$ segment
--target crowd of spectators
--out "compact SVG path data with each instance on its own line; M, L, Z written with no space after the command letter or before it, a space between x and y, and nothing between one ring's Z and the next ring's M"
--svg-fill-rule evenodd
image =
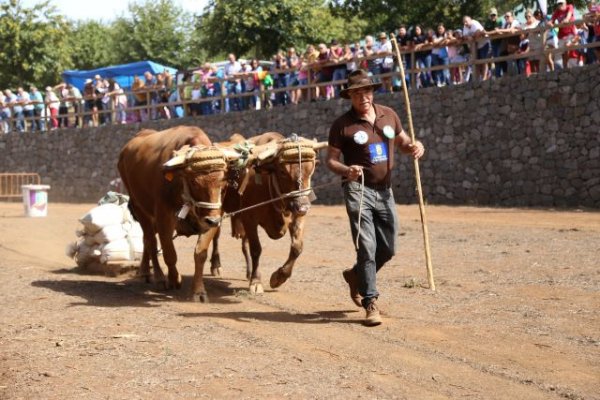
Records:
M97 126L105 124L200 115L263 108L309 101L327 100L338 96L349 73L362 67L382 83L380 92L394 92L402 85L396 72L399 68L388 34L382 32L375 37L369 35L354 43L340 43L335 39L326 44L308 45L302 53L291 47L274 55L268 63L252 60L238 59L230 53L226 62L218 66L207 62L199 68L185 72L179 86L168 71L154 75L150 72L135 78L128 96L116 81L98 76L86 80L82 94L77 87L65 83L45 88L45 95L32 85L29 92L20 87L13 93L9 88L0 93L0 132L54 129L71 125ZM406 75L406 84L416 88L454 85L478 79L495 79L507 75L539 73L541 67L550 70L600 62L600 46L593 49L573 49L575 45L600 42L600 5L590 0L588 7L589 22L566 26L554 26L575 20L574 8L564 0L559 0L552 15L544 16L540 10L525 10L524 22L519 22L510 10L500 15L495 7L491 9L486 20L482 23L468 16L463 17L463 27L448 30L442 22L433 29L417 25L410 27L402 25L397 29L396 38L402 52L404 69L415 72ZM468 63L474 56L478 59L490 59L490 63L476 64L477 71ZM496 61L500 56L520 56ZM557 48L556 52L540 52Z

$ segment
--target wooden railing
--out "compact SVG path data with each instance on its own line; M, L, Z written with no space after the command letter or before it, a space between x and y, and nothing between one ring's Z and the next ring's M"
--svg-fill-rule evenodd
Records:
M425 44L401 47L403 62L410 60L410 68L405 70L412 89L416 89L420 74L459 68L470 69L475 80L485 79L476 66L484 64L495 64L503 62L514 62L522 59L539 60L541 74L546 71L546 60L550 56L572 50L600 48L600 42L596 41L585 45L579 44L557 49L548 48L546 44L546 34L550 29L584 23L596 23L600 17L596 14L577 21L560 24L553 27L545 26L524 30L517 29L512 32L500 33L490 32L484 37L489 40L505 39L519 35L524 32L530 35L541 34L541 48L533 52L481 59L477 59L477 39L468 38L445 40L439 43ZM228 101L253 97L260 99L262 104L269 104L271 95L300 89L306 96L304 101L312 101L316 88L323 88L329 86L340 86L346 84L346 79L326 82L315 82L316 71L325 67L339 67L353 62L359 65L365 61L393 56L396 67L398 62L393 53L379 53L364 57L355 57L334 63L314 63L295 68L267 71L272 75L298 72L302 69L307 72L307 85L286 86L278 88L266 87L261 81L256 91L240 93L226 93L227 83L253 77L257 72L242 73L226 78L211 77L208 82L221 87L220 93L216 96L206 97L194 101L184 96L185 89L201 84L201 82L188 82L175 86L172 90L178 90L180 101L152 103L151 99L157 90L145 88L137 92L131 91L125 92L130 102L136 94L145 93L146 105L129 107L124 110L127 114L136 113L150 115L161 112L166 106L172 114L177 107L182 107L185 114L190 114L186 111L191 104L209 103L212 111L214 105L219 104L218 113L226 112ZM469 58L464 62L421 68L416 67L417 53L441 47L466 45L469 47ZM96 96L82 99L68 98L64 101L79 102L78 106L66 115L58 115L57 118L68 118L69 122L78 121L78 126L83 126L84 119L89 119L95 112L84 110L83 100L97 100ZM121 121L115 121L116 103L111 99L107 110L99 110L97 115L108 117L113 124ZM47 129L50 124L51 118L47 112L45 117L30 117L21 119L32 124L41 119ZM392 72L374 75L374 79L399 78L399 73L395 67ZM14 127L16 120L11 112L11 118L0 122Z
M0 199L5 199L22 198L22 185L39 185L41 181L39 174L35 173L0 173Z

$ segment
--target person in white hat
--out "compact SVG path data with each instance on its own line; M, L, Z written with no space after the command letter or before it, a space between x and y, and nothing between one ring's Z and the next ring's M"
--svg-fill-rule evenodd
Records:
M395 255L395 242L397 235L397 220L394 197L391 187L395 148L418 159L424 154L423 144L417 141L414 146L404 130L396 112L390 108L373 102L374 90L380 87L382 83L374 83L366 70L359 69L351 73L348 78L348 87L340 92L341 98L351 99L351 109L333 122L329 132L329 143L326 162L329 169L342 177L345 204L350 221L352 235L356 249L356 262L353 267L343 271L343 278L348 283L352 300L357 306L366 308L365 326L374 326L382 323L377 301L379 296L376 283L376 273Z

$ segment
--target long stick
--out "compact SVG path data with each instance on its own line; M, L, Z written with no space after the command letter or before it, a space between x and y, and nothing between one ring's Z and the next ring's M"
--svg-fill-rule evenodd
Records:
M435 285L433 275L433 269L432 265L426 216L421 184L420 172L418 160L414 159L415 176L419 201L419 207L421 219L424 243L428 280L430 289L435 291ZM410 137L413 145L416 142L413 125L410 101L406 84L405 73L403 63L397 41L393 32L391 35L391 41L394 47L400 68L401 84L403 91L408 121Z

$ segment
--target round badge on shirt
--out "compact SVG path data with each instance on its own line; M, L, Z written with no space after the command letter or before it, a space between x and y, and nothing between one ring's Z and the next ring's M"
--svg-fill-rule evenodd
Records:
M353 138L355 142L356 143L360 145L367 143L368 139L368 134L364 131L360 130L362 131L358 131L354 134Z
M393 139L395 136L395 132L393 128L389 125L385 125L387 126L384 126L383 131L384 136L388 138L389 139Z

